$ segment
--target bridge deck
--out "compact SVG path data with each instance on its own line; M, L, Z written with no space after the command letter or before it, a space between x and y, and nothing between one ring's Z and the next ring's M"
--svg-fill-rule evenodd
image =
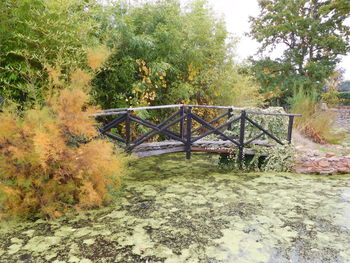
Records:
M138 146L133 149L133 153L140 158L150 156L164 154L168 153L185 152L187 147L181 142L173 140L168 140L166 141L158 142L144 143ZM191 151L196 152L196 151L203 152L224 153L228 153L237 148L235 144L229 141L220 140L216 141L208 141L200 140L192 144ZM258 140L253 143L256 145L270 147L267 141L260 141ZM247 148L244 151L245 154L250 155L254 155L254 150Z

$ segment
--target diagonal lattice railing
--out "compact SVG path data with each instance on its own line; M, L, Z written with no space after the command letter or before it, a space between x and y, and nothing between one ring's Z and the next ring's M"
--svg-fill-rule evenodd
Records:
M193 143L210 135L215 134L231 142L238 147L238 161L243 160L244 148L253 143L265 135L279 144L284 145L283 141L267 129L252 119L249 115L259 114L281 116L289 118L286 142L291 142L294 116L301 116L297 114L277 113L267 113L247 111L246 109L223 106L187 105L181 105L168 105L132 108L122 108L106 110L94 115L97 116L116 115L118 116L103 127L99 129L100 133L105 135L118 142L124 143L127 151L131 151L156 136L162 134L176 141L181 142L185 146L186 158L190 160L192 147ZM174 108L178 110L172 114L161 122L157 124L149 121L133 114L136 110L151 110L164 109L166 108ZM205 120L192 111L196 108L204 108L225 110L225 113L208 121ZM131 139L131 124L133 122L151 129L133 140ZM245 132L248 123L257 129L262 132L252 138L245 138ZM231 130L234 123L238 123L239 131L237 137L229 136L224 133L225 128ZM119 136L111 133L110 130L123 124L125 125L125 131L123 135ZM213 123L219 123L225 120L225 122L216 127ZM239 111L240 113L234 116L232 111ZM202 134L196 135L201 129L205 130ZM195 121L199 127L193 128ZM174 129L178 131L170 130L170 129Z

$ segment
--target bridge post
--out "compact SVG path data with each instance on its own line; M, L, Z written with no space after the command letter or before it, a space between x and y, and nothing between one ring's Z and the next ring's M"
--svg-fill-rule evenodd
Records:
M130 128L130 113L128 109L125 114L126 118L125 117L126 138L126 146L128 147L130 144L130 139L131 135Z
M294 116L289 116L288 132L287 139L288 143L291 144L292 138L292 133L294 118Z
M230 120L230 119L233 115L232 111L233 113L233 109L231 108L229 109L228 110L228 120ZM227 128L227 130L231 131L232 129L232 124L229 124Z
M240 128L239 144L238 161L239 165L242 166L242 164L244 157L244 143L245 129L246 111L243 110L241 113Z
M184 120L183 118L180 122L180 138L183 139L184 139ZM185 108L183 104L180 109L180 115L182 118L185 114Z
M192 121L191 111L192 107L189 107L187 110L187 119L186 136L186 144L185 148L186 152L186 159L190 159L191 157L191 139Z

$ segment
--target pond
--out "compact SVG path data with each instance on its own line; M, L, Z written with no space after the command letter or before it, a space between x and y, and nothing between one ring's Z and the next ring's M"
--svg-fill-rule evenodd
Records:
M136 161L122 191L116 201L108 207L46 222L42 220L25 223L2 223L0 233L0 262L154 262L235 262L239 263L272 262L350 262L350 176L316 176L282 173L238 173L218 169L214 156L195 154L191 160L187 161L182 153L140 159Z

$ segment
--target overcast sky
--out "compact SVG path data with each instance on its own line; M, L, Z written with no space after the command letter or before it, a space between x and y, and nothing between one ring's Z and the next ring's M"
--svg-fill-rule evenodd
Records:
M256 16L259 14L258 1L256 0L208 0L211 5L219 16L223 15L226 21L228 31L239 37L241 39L237 47L237 55L242 59L254 54L257 50L258 45L255 41L244 35L245 32L249 31L249 16ZM344 57L340 66L346 70L344 75L344 79L350 80L350 53L348 56Z

